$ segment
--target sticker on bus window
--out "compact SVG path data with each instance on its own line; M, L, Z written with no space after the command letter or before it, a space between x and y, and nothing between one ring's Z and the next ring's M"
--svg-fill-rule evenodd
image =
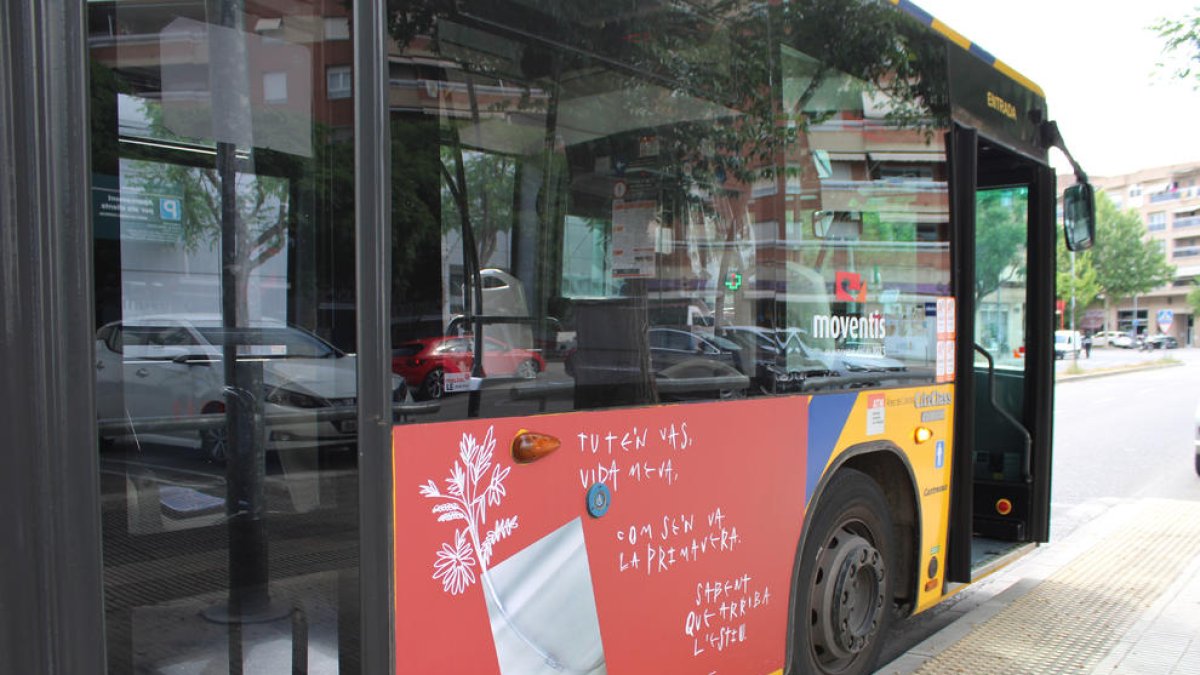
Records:
M942 383L946 381L946 348L947 342L943 340L938 340L936 347L936 375L935 379L937 383Z
M937 338L940 340L950 340L954 338L956 330L955 324L956 318L955 298L951 297L943 297L936 300L936 326Z
M866 435L880 435L885 433L885 421L886 399L884 394L870 394L868 398Z

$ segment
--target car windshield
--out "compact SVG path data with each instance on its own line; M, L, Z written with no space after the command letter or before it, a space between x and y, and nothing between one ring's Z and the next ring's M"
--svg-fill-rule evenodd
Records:
M393 356L413 356L421 352L424 347L423 343L415 342L401 345L393 350Z
M455 338L446 340L436 347L433 351L438 354L449 353L471 353L472 347L470 340L466 338Z
M226 334L232 331L233 340L238 346L239 353L263 357L286 358L333 358L342 355L337 349L313 335L291 327L248 327L229 329L219 326L198 326L196 329L207 342L218 347L223 344Z
M706 336L706 339L719 348L726 351L740 351L741 347L736 343L729 339L719 336L710 335Z

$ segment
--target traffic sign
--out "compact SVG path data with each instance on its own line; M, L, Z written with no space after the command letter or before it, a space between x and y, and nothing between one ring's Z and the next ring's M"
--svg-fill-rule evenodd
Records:
M1157 323L1161 333L1168 333L1173 323L1173 311L1168 309L1164 309L1157 312Z

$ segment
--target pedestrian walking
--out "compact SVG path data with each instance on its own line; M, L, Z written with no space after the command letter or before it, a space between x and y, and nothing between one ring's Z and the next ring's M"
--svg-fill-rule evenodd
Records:
M1085 358L1090 359L1090 354L1093 343L1092 335L1088 333L1083 336L1082 344L1085 356Z

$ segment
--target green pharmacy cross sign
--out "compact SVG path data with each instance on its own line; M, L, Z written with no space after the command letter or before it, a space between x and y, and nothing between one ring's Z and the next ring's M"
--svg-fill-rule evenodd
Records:
M734 291L739 290L742 284L743 278L741 274L735 271L730 271L727 275L724 283L727 289Z

